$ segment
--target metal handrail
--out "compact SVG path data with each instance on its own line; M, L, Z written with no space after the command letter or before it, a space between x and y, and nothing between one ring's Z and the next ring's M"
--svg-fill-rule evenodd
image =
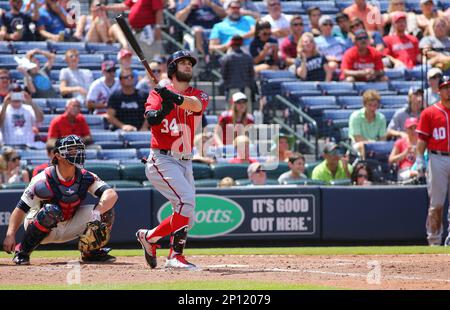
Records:
M290 110L295 112L305 121L310 124L314 130L315 134L315 144L313 144L303 137L297 134L296 135L299 139L309 146L314 148L316 160L320 159L319 158L319 148L318 144L319 136L319 129L317 123L313 118L308 115L298 107L288 100L280 95L276 95L274 98L286 106L290 108ZM277 118L277 122L284 128L285 128L291 132L295 132L294 130L284 123L284 122ZM281 121L281 123L278 122Z

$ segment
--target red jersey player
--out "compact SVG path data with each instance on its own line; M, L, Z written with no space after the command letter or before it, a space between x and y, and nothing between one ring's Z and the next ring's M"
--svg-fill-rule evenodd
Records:
M156 251L157 241L170 233L170 252L165 264L165 268L192 268L196 266L188 262L182 254L186 241L188 229L193 223L195 203L195 190L191 158L194 133L196 126L201 123L201 116L208 104L208 96L202 91L194 88L189 85L192 75L192 68L198 62L188 51L180 50L171 55L167 60L168 74L171 84L166 87L159 87L152 91L147 99L145 116L151 126L152 135L150 155L146 165L146 175L156 189L172 203L173 209L173 214L164 220L155 228L150 230L142 229L138 230L136 235L143 248L146 261L151 268L155 268L157 264Z

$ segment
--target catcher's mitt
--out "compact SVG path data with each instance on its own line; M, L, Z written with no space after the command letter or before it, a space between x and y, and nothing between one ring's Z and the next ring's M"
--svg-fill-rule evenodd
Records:
M100 221L96 220L87 223L86 228L82 235L80 235L78 246L78 249L83 252L88 252L94 250L99 249L104 246L109 242L110 236L110 230L105 223Z

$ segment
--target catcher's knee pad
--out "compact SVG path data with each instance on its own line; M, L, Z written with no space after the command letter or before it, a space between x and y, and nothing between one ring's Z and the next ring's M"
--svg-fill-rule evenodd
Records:
M115 213L114 208L111 209L101 215L101 221L104 223L111 229L113 224L115 220Z
M181 254L183 251L186 243L188 228L189 227L185 226L172 233L172 242L171 246L174 252Z
M63 221L64 220L63 213L60 207L54 204L46 204L37 214L35 218L38 224L45 228L50 230L56 227L58 223Z

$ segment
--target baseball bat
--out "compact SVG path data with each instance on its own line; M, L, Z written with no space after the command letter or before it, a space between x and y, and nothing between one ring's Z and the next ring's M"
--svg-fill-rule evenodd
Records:
M130 45L137 55L139 59L144 66L147 72L154 87L158 85L159 81L153 73L149 65L141 48L127 23L126 19L125 18L122 13L120 13L115 18L118 24L125 36Z

